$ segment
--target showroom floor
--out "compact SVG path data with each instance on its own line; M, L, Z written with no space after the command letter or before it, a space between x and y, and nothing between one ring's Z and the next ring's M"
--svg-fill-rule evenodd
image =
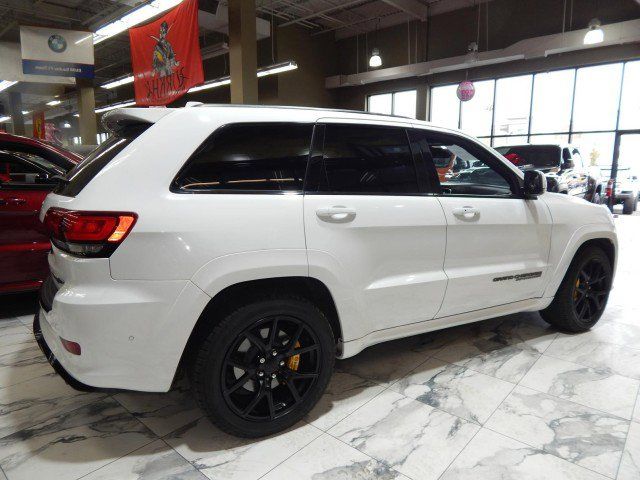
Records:
M49 479L258 479L452 479L636 479L640 478L640 303L636 282L640 253L632 244L640 235L640 217L619 217L617 221L621 245L618 274L605 316L591 332L578 335L557 334L534 314L515 315L373 347L353 359L338 362L329 390L305 422L280 435L253 441L231 437L213 428L194 405L185 387L167 394L103 393L76 393L51 371L32 339L30 328L33 295L1 299L0 319L0 479L18 480Z

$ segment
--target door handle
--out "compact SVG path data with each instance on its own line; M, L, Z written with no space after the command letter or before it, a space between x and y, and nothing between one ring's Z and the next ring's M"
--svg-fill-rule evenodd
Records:
M25 205L27 203L26 199L22 198L9 198L7 201L8 204L15 206Z
M322 207L317 209L316 214L321 220L329 222L340 223L344 223L352 221L356 217L356 212L355 208L348 207L344 206L334 206L330 207Z
M453 214L458 217L464 220L471 220L477 218L481 212L477 208L470 206L464 206L462 207L458 207L453 209Z

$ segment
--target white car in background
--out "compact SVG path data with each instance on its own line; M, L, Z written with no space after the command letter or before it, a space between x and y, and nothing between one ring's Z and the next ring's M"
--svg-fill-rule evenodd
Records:
M614 190L613 201L613 205L622 204L623 206L623 214L630 215L637 210L638 202L640 193L639 192L640 186L637 176L627 169L621 169L618 172Z
M51 235L50 276L40 292L41 307L34 321L35 337L55 369L74 387L168 392L181 367L188 372L197 401L219 427L237 436L256 437L284 430L301 419L317 402L329 382L335 358L348 358L379 342L523 311L539 311L549 323L565 331L582 332L593 326L603 313L614 277L618 241L609 209L566 195L546 192L545 175L535 170L524 172L468 135L403 118L333 110L285 107L201 106L181 109L130 109L110 111L102 120L113 135L77 167L45 202L40 215ZM440 181L431 152L448 150L483 172L481 183L460 174Z

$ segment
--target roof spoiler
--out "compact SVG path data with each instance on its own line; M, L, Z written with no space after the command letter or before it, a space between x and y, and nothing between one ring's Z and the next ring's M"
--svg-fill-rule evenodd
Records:
M118 108L105 113L102 118L102 124L107 130L115 134L127 126L143 124L153 124L174 111L174 109L164 108Z

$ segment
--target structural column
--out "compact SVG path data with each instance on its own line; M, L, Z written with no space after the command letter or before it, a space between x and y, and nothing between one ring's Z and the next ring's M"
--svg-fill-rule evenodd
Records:
M238 104L256 104L258 100L257 59L257 48L255 0L229 0L228 10L229 18L229 48L231 88L231 103Z
M22 113L22 107L21 92L9 92L9 108L10 114L12 118L13 132L14 134L23 136L26 134L24 122L24 117Z
M93 81L90 79L83 79L77 78L76 83L78 94L79 131L83 145L95 145L97 142L97 124L95 110L95 99Z
M416 120L427 120L427 113L429 110L429 88L427 84L423 83L417 87L416 102Z

